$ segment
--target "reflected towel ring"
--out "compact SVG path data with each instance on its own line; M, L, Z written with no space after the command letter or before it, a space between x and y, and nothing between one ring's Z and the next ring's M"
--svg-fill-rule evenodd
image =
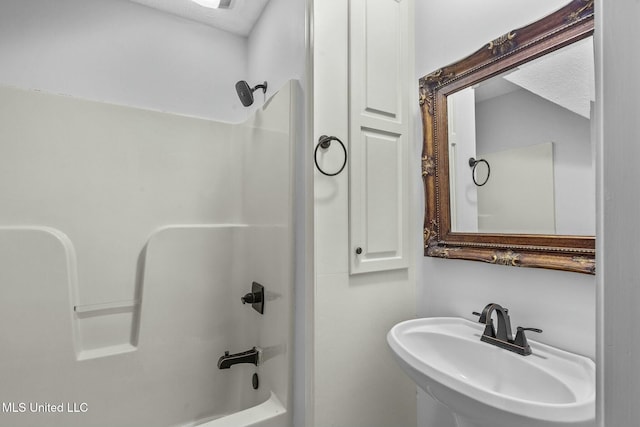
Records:
M484 159L479 159L477 160L473 158L469 158L469 166L472 167L472 177L473 181L476 186L483 186L488 182L490 175L491 171L489 163ZM487 167L488 172L486 178L483 183L479 184L476 179L476 175L475 173L477 164L480 163L485 163Z
M327 176L335 176L342 172L345 167L347 163L347 151L345 146L339 138L332 136L322 135L319 139L314 152L314 161L316 166L321 173ZM336 140L343 149L344 153L344 161L342 165L338 171L334 173L327 173L319 166L317 158L318 148L327 149L331 146L331 141Z

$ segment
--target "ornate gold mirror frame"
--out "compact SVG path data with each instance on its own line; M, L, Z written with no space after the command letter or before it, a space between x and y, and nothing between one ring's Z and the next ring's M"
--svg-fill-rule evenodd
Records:
M584 236L533 234L498 234L453 232L451 224L448 141L447 96L468 87L592 35L594 6L594 0L573 0L570 4L534 23L513 31L485 45L479 50L460 61L440 69L420 79L420 103L422 112L424 139L422 163L422 173L425 191L425 209L424 238L425 256L482 261L495 264L525 267L535 267L595 274L595 236Z

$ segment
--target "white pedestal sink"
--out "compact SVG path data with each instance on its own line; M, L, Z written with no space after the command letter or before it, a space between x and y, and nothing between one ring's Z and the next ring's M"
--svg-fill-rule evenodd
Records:
M528 356L522 356L480 341L483 325L460 318L422 318L402 322L394 326L387 335L388 344L401 367L423 390L452 410L459 427L595 427L595 363L590 359L529 340L533 354Z

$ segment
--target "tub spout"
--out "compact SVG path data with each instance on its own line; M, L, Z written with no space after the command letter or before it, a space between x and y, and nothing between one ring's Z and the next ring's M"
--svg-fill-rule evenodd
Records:
M251 348L253 349L243 352L234 354L230 354L227 350L224 355L219 358L218 363L218 369L228 369L232 366L236 364L244 363L248 363L253 364L257 366L261 360L261 356L262 350L256 347Z

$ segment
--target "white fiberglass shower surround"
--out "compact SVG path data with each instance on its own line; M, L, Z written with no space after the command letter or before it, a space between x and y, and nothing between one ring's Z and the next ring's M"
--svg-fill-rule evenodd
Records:
M0 88L0 199L0 327L1 331L0 374L1 426L192 426L284 426L290 423L292 336L292 208L294 119L299 86L289 81L243 124L236 125L11 88ZM216 364L225 351L236 353L261 348L261 364L238 364L221 371ZM251 291L252 281L265 286L264 315L241 303L241 297ZM253 388L254 372L259 375L258 389Z

